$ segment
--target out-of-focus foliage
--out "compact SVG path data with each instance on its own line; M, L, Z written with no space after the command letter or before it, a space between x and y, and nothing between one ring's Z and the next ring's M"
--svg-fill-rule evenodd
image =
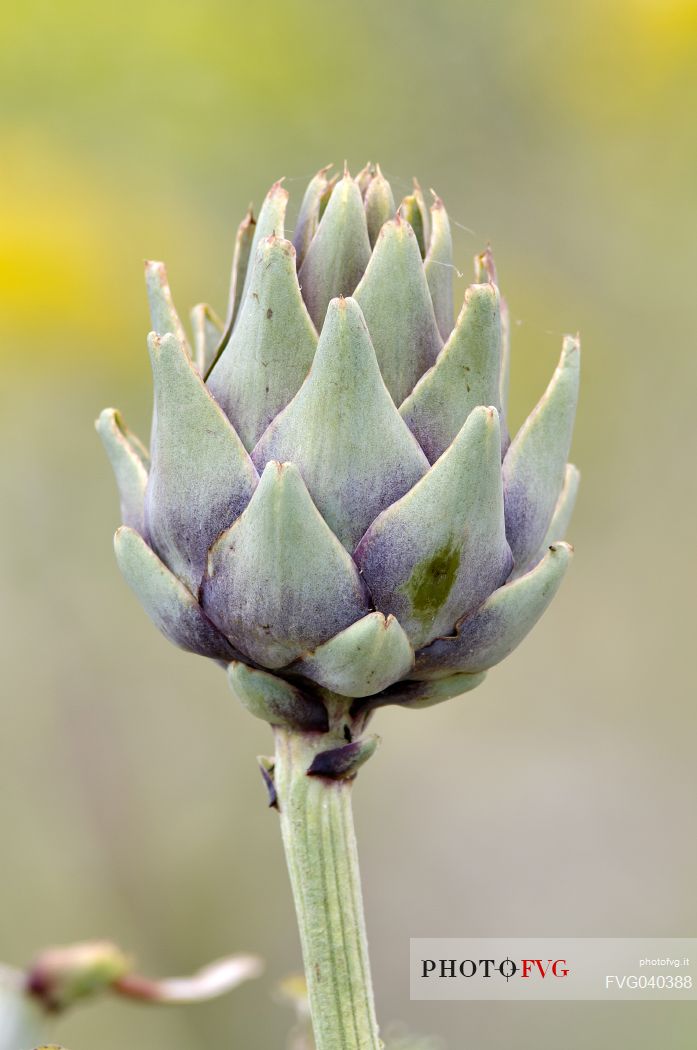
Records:
M580 4L390 0L335 6L317 1L124 3L109 7L30 0L0 13L0 317L3 504L1 556L3 657L0 820L3 958L21 967L34 945L103 936L130 945L148 972L187 972L201 960L241 948L269 959L269 975L218 1004L162 1011L87 1006L48 1033L76 1050L147 1046L282 1046L290 1011L269 1009L269 990L300 958L275 817L267 812L253 756L268 749L267 730L235 707L222 674L170 649L144 622L117 574L108 537L118 511L91 419L106 400L129 407L129 423L144 433L150 408L141 258L165 258L178 303L208 300L221 313L235 228L248 204L284 173L294 194L321 164L379 160L400 194L413 174L434 183L455 219L459 301L471 273L471 257L491 240L514 321L512 425L521 420L544 388L564 330L582 330L586 371L573 456L585 479L572 533L577 560L553 613L489 681L460 703L423 713L385 712L377 720L384 747L358 779L356 801L379 1015L442 1037L455 1050L467 1039L480 1050L602 1046L687 1050L694 1040L689 1007L650 1005L631 1013L587 1003L531 1013L407 1002L405 971L409 936L421 933L628 935L692 931L696 924L692 677L691 548L696 507L693 478L695 361L690 277L697 269L696 174L697 10L688 0L588 0Z

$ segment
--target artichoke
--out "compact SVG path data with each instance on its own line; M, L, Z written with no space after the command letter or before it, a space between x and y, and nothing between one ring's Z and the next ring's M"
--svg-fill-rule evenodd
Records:
M304 194L291 241L283 236L288 193L279 181L271 188L256 220L250 210L237 231L227 314L223 321L203 303L192 310L192 346L176 311L163 263L146 262L146 281L154 332L147 338L155 384L151 455L112 408L103 411L96 424L117 477L123 522L114 539L119 568L151 618L172 643L226 665L233 689L253 712L272 722L304 728L322 728L332 698L356 713L390 703L421 707L469 691L522 641L555 596L573 551L563 540L578 489L579 472L567 462L578 393L579 339L565 336L560 361L543 396L511 441L506 424L510 326L490 249L475 258L475 282L467 288L458 317L454 318L452 240L448 215L438 195L427 210L418 183L398 207L380 167L368 165L356 178L317 173Z

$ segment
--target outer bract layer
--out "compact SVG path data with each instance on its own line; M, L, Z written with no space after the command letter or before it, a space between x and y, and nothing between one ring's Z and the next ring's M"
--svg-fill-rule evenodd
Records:
M272 185L256 222L250 210L238 228L225 322L205 303L193 308L191 343L177 313L163 263L145 264L153 331L148 338L156 392L150 455L115 410L105 410L96 424L117 477L123 527L116 535L119 567L151 618L172 642L230 667L230 682L247 705L267 720L319 727L327 698L345 697L354 710L371 710L389 702L417 708L469 691L530 632L558 589L573 551L564 541L580 479L568 459L579 387L579 340L565 336L560 361L545 393L515 436L505 421L510 328L490 249L475 258L475 278L455 316L451 232L445 205L436 195L429 215L418 187L398 205L380 167L368 165L357 180L320 170L303 197L292 243L283 236L288 194L279 182Z

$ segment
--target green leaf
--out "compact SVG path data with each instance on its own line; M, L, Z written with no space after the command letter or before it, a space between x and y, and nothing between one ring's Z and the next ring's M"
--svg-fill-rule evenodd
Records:
M103 410L95 424L96 429L103 443L114 472L120 497L122 523L142 533L144 528L144 509L145 495L148 477L149 455L137 437L128 429L119 412L111 407Z
M353 299L334 299L330 305L309 376L294 399L270 426L251 455L260 472L270 459L296 462L317 508L344 545L351 551L373 519L386 507L405 493L429 468L426 458L398 413L383 382L360 308Z
M504 419L507 413L510 372L510 356L511 352L510 337L510 316L506 301L500 294L500 290L495 263L491 249L487 247L485 251L475 256L475 279L477 283L484 283L488 281L499 289L499 303L501 326L501 358L500 391L499 395L502 415Z
M410 492L382 513L366 532L354 556L379 611L396 615L415 649L426 644L439 635L451 631L457 619L476 608L509 575L512 561L504 530L500 459L500 434L497 411L492 408L478 407L471 413L452 445Z
M321 221L334 189L339 181L339 175L335 174L328 181L325 189L321 196L319 210L319 220Z
M243 663L234 661L228 667L228 678L230 687L243 705L252 715L273 725L283 725L307 731L327 731L328 725L327 710L319 697L311 695L306 691L270 673L249 667Z
M237 229L232 262L227 311L222 334L207 366L207 370L201 374L207 378L229 340L238 312L247 271L256 224L251 207Z
M409 223L415 234L422 260L426 258L427 249L430 239L429 218L422 192L418 182L415 178L413 184L413 192L402 200L399 209L400 216Z
M284 238L284 228L285 216L289 195L282 185L282 180L278 180L269 190L260 211L258 219L253 229L253 235L247 258L255 261L258 247L263 240L273 235L279 238ZM242 290L237 301L237 311L238 315L248 291L251 278L252 270L247 263L242 286Z
M443 340L447 340L453 328L454 318L453 291L453 249L451 229L447 213L442 200L432 191L435 200L431 208L431 237L424 265L424 269L432 299L438 327Z
M494 285L472 285L466 292L463 306L452 334L437 359L435 365L426 372L400 407L400 414L412 431L431 463L444 453L457 434L474 407L492 405L500 411L499 388L501 357L501 339L498 292Z
M527 565L537 552L547 532L562 488L571 441L578 396L580 369L580 344L577 338L566 335L559 364L545 393L512 442L503 462L506 522L506 529L517 568Z
M218 535L236 519L247 504L257 483L258 475L243 445L231 424L210 394L180 342L171 334L160 339L154 332L148 339L154 378L155 404L152 443L152 464L146 493L145 516L146 531L153 548L174 573L196 594L205 569L208 549Z
M442 346L431 299L415 235L410 225L399 217L383 225L366 271L354 295L364 314L384 381L396 405L400 405L411 391L419 378L434 362Z
M537 553L542 557L546 549L553 544L565 539L576 502L580 481L580 471L572 464L567 464L562 489L557 501L550 526L543 542L543 550Z
M164 635L174 644L188 651L213 658L229 661L237 655L234 649L206 617L192 594L162 562L135 530L123 526L116 533L114 542L117 561L122 574L150 618Z
M301 266L319 223L322 200L329 186L327 174L332 165L327 165L318 172L310 182L305 192L300 208L294 231L293 240L297 258L297 267Z
M190 314L194 340L194 357L195 363L201 375L205 375L210 367L215 356L223 333L224 327L221 320L209 305L202 303L193 307Z
M474 674L462 674L458 673L432 680L424 681L408 680L397 683L377 696L369 698L360 706L360 710L370 710L389 705L393 705L416 710L429 707L465 694L477 687L484 681L485 672Z
M439 638L417 655L417 662L413 677L419 679L439 678L454 672L478 673L489 669L509 655L534 627L556 594L572 556L572 549L567 543L557 543L550 547L546 556L530 572L498 589L470 616L459 623L455 637Z
M329 639L369 611L368 596L353 561L318 512L294 463L269 462L249 506L236 523L220 536L210 552L208 576L203 585L202 603L205 611L240 650L265 667L280 668Z
M364 194L364 204L369 238L371 246L375 245L382 226L388 221L394 217L396 208L394 199L390 185L381 172L379 165L377 165L374 174Z
M303 297L316 328L321 331L328 305L331 299L340 295L348 296L352 294L364 273L371 252L362 197L358 187L347 171L334 188L316 233L310 245L299 274Z
M358 186L362 196L364 199L375 173L376 167L373 163L368 162L364 167L357 175L355 181Z
M384 617L382 613L374 612L357 621L293 665L291 670L308 678L338 694L353 697L363 697L380 691L408 674L414 663L414 654L407 637L397 620L393 616Z
M296 394L311 367L317 344L317 335L302 298L296 272L294 247L290 242L273 236L262 241L258 248L247 296L229 342L208 379L207 386L233 424L247 449L252 449L269 424Z
M534 566L543 558L550 546L566 539L567 532L575 506L580 480L580 473L574 465L567 463L562 489L557 502L550 525L542 544L534 557L527 566L513 573L512 578L519 576Z
M175 307L167 276L165 263L156 261L145 261L145 271L146 291L149 304L153 330L159 335L172 334L178 338L190 356L191 352L188 340L181 321Z

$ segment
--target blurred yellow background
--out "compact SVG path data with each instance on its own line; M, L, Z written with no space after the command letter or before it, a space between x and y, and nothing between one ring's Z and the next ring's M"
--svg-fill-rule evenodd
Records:
M379 160L399 192L413 173L439 191L455 221L460 301L475 253L491 240L513 317L512 422L515 427L540 394L559 354L562 331L581 329L585 353L583 394L573 456L584 476L572 534L577 560L553 608L522 648L463 700L417 714L389 709L375 719L384 745L358 779L355 800L380 1019L441 1037L450 1050L692 1049L697 1033L694 1005L409 1003L407 977L408 937L416 935L697 935L695 799L695 363L697 3L666 0L585 0L581 3L360 0L342 5L305 0L86 3L27 0L0 13L0 314L2 357L2 731L0 735L0 960L21 965L41 945L107 935L135 953L148 972L185 972L229 950L258 950L268 961L266 977L211 1005L159 1011L112 1003L78 1010L49 1033L74 1050L280 1048L292 1018L271 1000L272 985L298 965L299 953L276 820L267 810L254 756L271 748L269 730L239 709L218 668L174 650L156 633L117 574L110 543L118 512L111 472L91 426L98 409L115 403L138 432L148 435L150 388L141 259L165 258L180 312L202 299L223 310L234 231L250 198L258 205L271 182L284 174L296 204L308 177L326 162Z

